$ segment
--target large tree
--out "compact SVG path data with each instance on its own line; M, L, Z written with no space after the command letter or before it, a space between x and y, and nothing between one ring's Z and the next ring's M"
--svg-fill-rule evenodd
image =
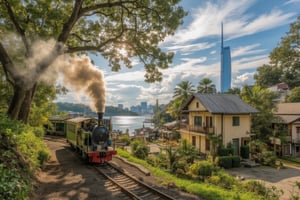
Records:
M292 23L289 30L284 37L282 37L280 42L277 47L273 49L273 50L270 54L270 64L262 66L263 67L258 68L258 72L254 77L259 85L263 87L267 87L275 84L281 82L286 82L292 90L295 87L300 86L300 15L299 15L296 22Z
M132 66L131 58L138 58L145 67L145 81L152 82L161 80L162 74L159 69L167 68L172 61L173 53L165 53L157 46L167 36L173 34L177 27L183 23L182 19L186 14L181 6L177 6L180 0L165 1L157 0L75 0L71 1L51 0L46 1L42 0L27 1L9 0L0 0L0 60L8 82L13 86L14 92L7 113L12 118L27 122L32 100L41 77L51 66L60 55L67 54L90 52L102 55L109 63L113 71L118 71L122 64L128 67ZM55 43L46 54L38 55L38 51L32 47L40 40L47 41L53 39Z
M255 135L257 139L267 140L272 133L272 131L271 124L274 118L272 110L276 108L276 105L271 100L275 98L275 94L267 89L256 85L257 86L249 86L245 85L242 89L241 93L240 95L243 101L257 109L260 112L252 117L251 120L252 121L251 125L251 129L252 131Z
M254 75L254 79L256 80L256 84L262 87L269 87L281 82L282 70L281 68L275 66L267 65L266 64L256 69L258 73Z

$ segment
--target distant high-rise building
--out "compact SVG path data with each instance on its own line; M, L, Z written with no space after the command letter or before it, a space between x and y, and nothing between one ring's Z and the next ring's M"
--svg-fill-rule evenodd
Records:
M123 109L124 105L123 107L123 104L118 104L118 108L121 109Z
M141 111L142 113L146 113L147 111L147 102L141 102L140 107L141 105Z
M223 45L223 22L221 25L221 79L220 83L221 93L228 91L231 87L231 59L230 48L229 46L225 47Z

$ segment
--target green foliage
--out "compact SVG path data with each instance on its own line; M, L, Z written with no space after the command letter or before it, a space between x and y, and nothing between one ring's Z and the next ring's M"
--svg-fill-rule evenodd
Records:
M128 146L131 142L130 136L127 134L121 134L123 135L118 135L118 139L117 137L118 141L121 141L119 142L124 143L124 145Z
M275 95L272 91L271 93L268 89L265 89L259 86L244 86L241 93L241 97L243 101L244 101L255 108L259 111L259 113L252 116L251 119L251 132L255 133L255 137L264 141L268 140L270 135L272 135L272 131L271 124L274 117L273 114L273 109L275 109L276 105L274 104L272 100L274 99Z
M214 184L226 189L232 189L239 184L238 180L236 178L221 170L219 170L210 177L207 181Z
M121 149L117 149L119 155L127 159L132 162L140 164L149 169L151 173L159 177L161 181L167 184L169 183L174 184L179 188L181 188L190 193L192 193L200 197L201 199L212 200L238 199L245 200L253 199L260 200L265 199L261 196L253 193L246 190L242 192L238 189L234 187L231 191L211 184L188 179L179 178L157 167L153 167L143 160L138 159L132 156L128 152Z
M290 95L287 99L287 102L300 102L300 86L299 86L297 87L296 87L291 90L291 94Z
M131 148L132 154L136 157L140 159L144 159L147 158L149 152L149 148L148 147L145 143L145 142L140 140L136 140L132 142L130 146L131 146Z
M254 192L265 198L263 199L274 200L279 200L281 196L283 193L283 191L281 190L276 189L276 187L272 186L273 187L268 187L263 183L258 181L252 180L251 180L244 183L243 186L244 191L249 191Z
M217 157L216 162L219 166L224 168L227 169L236 167L240 167L240 157L238 156L219 156L221 157Z
M233 148L226 148L221 146L221 147L218 148L217 153L218 156L228 156L233 154Z
M290 29L285 36L281 38L281 41L277 47L271 52L270 57L271 61L270 61L273 66L281 69L283 73L281 79L282 81L287 83L292 90L295 87L300 86L300 73L299 69L300 61L299 49L300 43L300 16L298 16L297 21L293 23L290 24Z
M275 166L276 164L276 160L277 158L274 152L272 151L263 151L261 154L261 161L260 161L263 165L270 166Z
M248 159L250 155L250 147L248 145L244 145L240 147L241 153L241 157L245 159Z
M216 93L216 88L215 84L213 84L212 80L208 78L205 78L203 79L198 82L197 91L198 93L202 93L211 94Z
M2 162L0 165L0 199L13 200L21 200L25 199L30 188L27 186L29 186L27 181L29 177L23 176L20 173L16 168L7 168Z
M42 126L48 122L48 118L52 116L56 113L56 108L57 110L55 103L51 102L56 98L56 90L54 86L50 86L43 84L39 84L34 97L30 112L29 121L29 125L37 127Z
M220 156L222 157L217 157L216 159L216 163L219 164L217 165L226 169L232 168L232 156Z
M195 91L193 84L189 81L182 81L181 83L177 84L175 88L174 89L174 93L173 97L174 99L178 99L181 104L182 105Z
M264 65L258 68L257 69L257 74L254 75L254 79L256 80L256 85L257 85L263 88L270 87L281 82L282 71L283 70L279 68L274 66L268 65Z
M194 176L198 177L202 177L200 178L204 179L211 176L214 169L214 167L212 163L208 161L199 161L195 163L191 165L190 165L189 169L189 173Z
M232 167L235 168L240 167L240 162L241 160L239 156L232 156Z
M178 149L178 154L179 152L180 157L186 159L187 163L192 164L197 156L197 151L195 147L191 144L190 144L188 140L184 139L185 140L182 140L180 145Z
M31 178L32 170L36 170L37 168L42 167L45 162L49 157L49 151L46 146L42 141L43 131L41 128L33 128L27 125L27 126L17 121L11 120L3 114L0 114L0 177L0 199L15 199L22 200L27 198L32 187Z
M300 183L298 180L297 182L296 180L295 185L292 191L290 191L290 196L289 200L299 200L300 198Z

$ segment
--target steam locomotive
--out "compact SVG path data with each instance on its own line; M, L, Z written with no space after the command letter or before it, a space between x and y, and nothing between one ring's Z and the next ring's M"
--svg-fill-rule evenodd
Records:
M111 124L109 119L103 119L103 113L98 113L98 122L93 118L82 117L78 117L66 120L65 123L66 128L65 129L67 142L74 148L78 151L82 158L86 160L90 163L99 163L101 164L112 160L112 156L118 154L111 146L112 142L111 141L111 136L110 131L111 127L110 124Z

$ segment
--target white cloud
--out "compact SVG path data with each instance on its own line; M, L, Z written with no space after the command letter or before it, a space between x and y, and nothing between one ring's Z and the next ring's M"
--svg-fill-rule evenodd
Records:
M255 82L253 80L254 72L252 73L247 72L238 76L233 80L232 87L240 87L244 85L251 85Z
M215 43L211 43L205 42L203 43L198 43L186 45L174 45L167 47L165 47L169 50L174 51L174 50L184 52L190 52L199 51L211 48L215 46L217 44Z
M231 39L240 37L272 29L273 28L278 27L284 24L290 23L296 13L284 13L280 10L272 10L271 12L259 15L255 19L253 13L247 13L248 9L256 2L253 0L242 0L238 1L234 0L229 0L227 1L218 1L218 4L214 4L210 2L207 3L198 8L193 10L191 14L192 22L185 28L178 31L174 36L167 38L166 42L171 42L178 45L179 44L190 43L200 38L204 38L214 36L219 36L221 33L221 22L224 21L224 34L227 38Z
M268 55L258 55L260 56L255 56L251 57L243 58L236 60L233 62L232 63L232 71L233 73L242 70L256 69L256 68L261 66L269 62L269 58Z
M284 3L286 4L291 4L296 3L300 3L300 0L289 0Z
M267 50L262 49L256 50L252 50L255 49L257 47L261 46L259 45L261 44L257 43L255 44L254 44L246 46L238 47L233 49L231 55L232 58L240 56L243 56L251 54L256 54L261 53Z

